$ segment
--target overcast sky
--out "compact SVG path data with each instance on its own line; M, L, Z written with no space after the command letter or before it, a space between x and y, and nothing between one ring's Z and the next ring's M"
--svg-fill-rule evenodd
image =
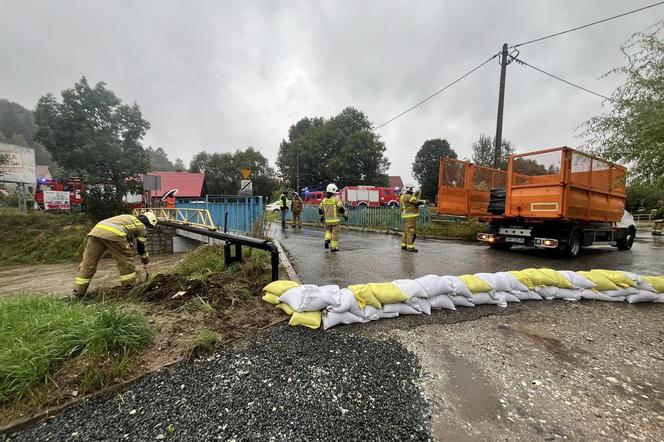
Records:
M230 151L252 145L274 162L280 140L286 137L289 126L304 116L331 116L351 105L366 113L375 126L396 115L500 50L503 42L514 44L649 4L655 0L408 1L364 0L299 1L295 0L236 1L0 0L0 61L0 96L33 109L40 95L60 92L85 75L92 84L103 80L123 101L137 102L152 125L144 144L163 147L172 159L179 157L187 161L198 151ZM472 142L481 133L494 134L500 65L492 62L442 94L381 130L393 174L409 178L413 157L426 138L447 138L461 158L470 156ZM504 133L520 152L543 147L581 144L575 129L591 116L603 112L602 100L514 63L508 67ZM633 34L664 18L664 5L603 24L521 48L520 56L527 62L608 96L620 78L600 79L605 72L624 63L619 46Z

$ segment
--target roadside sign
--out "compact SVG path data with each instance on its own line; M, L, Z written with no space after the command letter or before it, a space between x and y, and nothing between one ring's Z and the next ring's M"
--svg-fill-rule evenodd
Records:
M244 180L248 180L251 176L252 170L250 169L240 169L240 172Z
M67 191L43 191L44 203L44 210L70 210L70 193Z
M251 180L241 180L240 190L238 194L242 196L252 196L253 189L252 182Z

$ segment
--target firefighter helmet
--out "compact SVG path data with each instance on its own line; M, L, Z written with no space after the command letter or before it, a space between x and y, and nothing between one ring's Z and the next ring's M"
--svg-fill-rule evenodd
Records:
M138 217L140 221L147 225L145 226L151 227L153 228L157 226L157 218L156 216L153 212L149 211L142 214Z
M329 183L326 189L326 192L334 194L338 193L338 187L333 183Z

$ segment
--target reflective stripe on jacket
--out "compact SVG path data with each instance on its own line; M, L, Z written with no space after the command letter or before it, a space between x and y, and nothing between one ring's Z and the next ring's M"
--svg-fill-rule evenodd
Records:
M343 207L343 203L338 196L334 196L330 198L324 198L321 202L319 206L320 209L323 210L326 224L337 224L340 222L339 213L339 208Z
M100 221L89 233L88 236L93 236L102 239L113 241L120 241L127 240L131 242L134 239L144 244L147 239L147 230L144 224L136 217L132 215L120 215Z
M403 193L400 197L400 205L402 209L402 218L415 218L419 216L419 206L423 202L417 196L411 193Z

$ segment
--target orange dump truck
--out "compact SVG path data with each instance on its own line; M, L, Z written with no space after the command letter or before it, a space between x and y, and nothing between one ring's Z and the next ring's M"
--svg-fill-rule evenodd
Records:
M508 249L517 244L533 247L563 250L570 258L579 254L581 247L604 243L626 251L631 248L636 232L633 219L625 210L626 194L626 171L624 167L567 147L560 147L510 156L507 171L478 166L465 161L447 158L440 159L438 202L438 213L480 218L486 222L486 232L478 234L478 240L487 242L493 248Z

